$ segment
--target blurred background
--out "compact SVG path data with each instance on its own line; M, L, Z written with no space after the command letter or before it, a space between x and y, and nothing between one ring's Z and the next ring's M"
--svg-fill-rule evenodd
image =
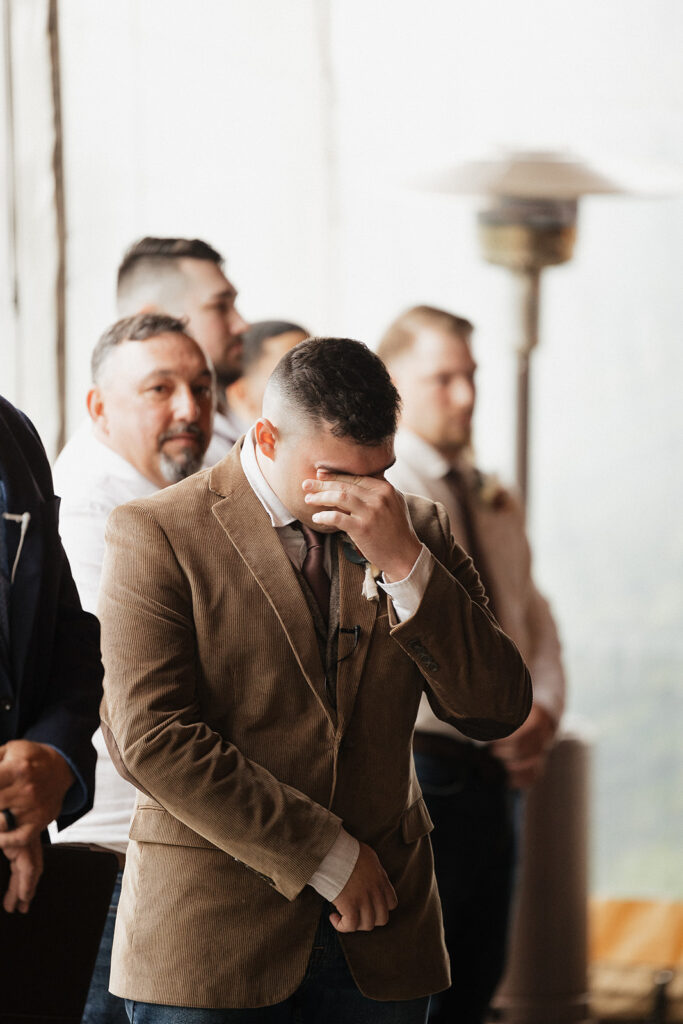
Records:
M515 346L519 340L513 282L508 272L485 263L477 251L475 198L453 198L400 187L418 174L504 147L572 151L590 159L683 164L683 4L678 0L478 0L412 0L115 0L4 0L3 122L0 391L34 418L52 457L83 416L91 348L114 316L114 273L125 248L142 234L203 237L227 257L227 273L240 290L240 311L249 319L283 318L302 322L315 333L356 337L374 346L387 323L408 305L429 302L474 320L479 387L475 434L479 463L509 481L513 478ZM679 747L683 728L683 533L681 459L683 199L670 195L586 197L580 201L578 242L572 262L544 272L540 346L533 360L529 521L538 584L551 600L562 634L570 684L569 711L590 725L595 744L592 781L591 892L608 898L683 899L683 772Z

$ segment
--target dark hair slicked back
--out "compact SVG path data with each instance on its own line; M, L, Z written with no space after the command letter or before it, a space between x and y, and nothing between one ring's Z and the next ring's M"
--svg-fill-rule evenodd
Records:
M271 377L271 381L285 398L312 419L326 422L335 436L349 438L363 445L378 445L395 434L400 406L400 398L382 361L364 344L356 340L337 338L312 338L301 342L282 357Z

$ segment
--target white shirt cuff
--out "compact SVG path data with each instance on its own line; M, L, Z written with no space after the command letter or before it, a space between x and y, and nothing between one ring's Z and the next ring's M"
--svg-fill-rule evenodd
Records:
M308 882L321 896L329 902L333 902L345 886L355 866L360 850L359 842L342 828L335 842Z
M422 549L408 576L402 580L390 583L385 581L383 576L377 583L387 594L391 598L396 616L400 622L404 621L409 618L417 611L425 592L432 569L431 555L426 546L422 543Z

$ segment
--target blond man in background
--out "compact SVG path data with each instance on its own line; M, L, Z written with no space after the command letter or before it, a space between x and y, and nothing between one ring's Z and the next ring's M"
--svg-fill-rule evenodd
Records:
M516 859L519 794L539 777L563 711L565 682L557 631L549 606L534 584L522 509L513 495L474 465L471 448L472 422L476 397L476 365L471 348L472 323L463 318L426 305L407 310L386 330L378 349L402 398L402 415L395 446L397 461L386 477L399 489L431 498L445 505L456 541L471 555L487 593L491 610L506 633L514 640L531 671L535 699L527 722L509 736L485 745L468 740L457 729L438 720L423 699L416 724L414 748L418 775L435 828L432 838L453 980L451 988L433 1000L430 1021L480 1024L503 971Z

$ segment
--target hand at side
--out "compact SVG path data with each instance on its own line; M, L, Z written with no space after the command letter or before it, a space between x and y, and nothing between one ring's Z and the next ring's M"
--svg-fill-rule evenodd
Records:
M553 738L556 727L554 721L541 705L534 704L524 724L509 736L494 742L491 746L492 753L503 762L507 772L509 786L513 788L524 788L532 785L542 775L548 750Z
M346 884L334 902L336 910L330 916L331 923L338 932L371 931L374 927L384 925L388 922L389 914L397 905L396 894L375 852L361 841L359 854L354 868Z
M21 913L27 912L36 890L43 868L43 857L42 848L39 836L33 836L26 845L16 845L4 850L4 856L10 861L10 878L8 888L3 899L3 907L6 912L12 913L17 910Z
M9 831L4 816L0 816L0 850L10 862L10 882L3 900L3 908L9 912L27 912L42 872L43 862L40 834L60 813L64 798L74 779L74 775L64 758L50 746L33 741L13 740L0 747L0 809L10 809L16 821L16 827Z
M74 781L73 772L61 754L48 745L28 740L13 740L0 747L0 809L9 808L13 813L18 825L32 825L37 834L59 815L66 794ZM0 833L0 848L4 848L7 833Z

